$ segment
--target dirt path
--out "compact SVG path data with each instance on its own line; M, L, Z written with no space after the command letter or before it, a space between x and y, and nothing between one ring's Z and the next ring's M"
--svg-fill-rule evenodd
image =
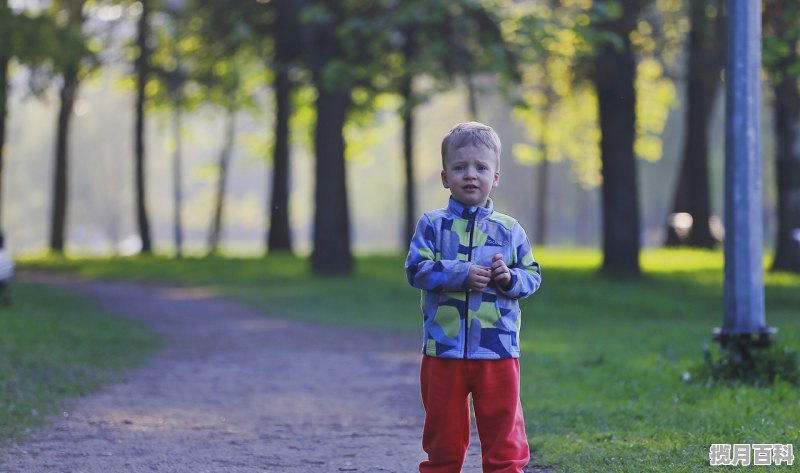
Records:
M316 472L413 472L424 455L419 445L423 414L418 393L418 340L413 336L380 336L272 318L199 290L157 287L120 283L55 280L48 275L45 282L60 284L95 298L109 311L143 321L167 338L167 346L144 368L128 373L125 380L75 402L74 406L27 442L0 453L0 472L9 473L66 472L71 473L164 472L171 473ZM464 472L479 472L479 449L474 438Z

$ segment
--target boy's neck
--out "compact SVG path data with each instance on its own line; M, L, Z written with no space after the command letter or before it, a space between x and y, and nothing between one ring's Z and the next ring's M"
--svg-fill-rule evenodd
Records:
M489 204L490 199L488 199L481 204L472 205L463 203L451 195L451 199L460 205L465 208L486 208L490 205Z

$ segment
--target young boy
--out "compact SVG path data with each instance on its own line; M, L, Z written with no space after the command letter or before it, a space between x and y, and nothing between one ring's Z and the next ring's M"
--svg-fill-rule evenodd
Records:
M483 472L521 473L530 458L519 394L519 334L521 314L518 301L536 291L541 283L540 267L534 260L529 242L523 229L513 218L495 211L488 193L499 184L500 139L491 127L475 122L457 124L444 137L441 145L443 186L451 192L448 207L425 213L418 222L405 265L407 278L411 285L422 290L422 308L424 323L423 355L420 379L425 418L422 443L429 458L418 467L421 473L460 473L470 438L470 417L468 397L471 393L482 453Z

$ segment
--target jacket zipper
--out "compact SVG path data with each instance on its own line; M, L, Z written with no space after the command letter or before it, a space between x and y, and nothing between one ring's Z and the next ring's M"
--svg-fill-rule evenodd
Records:
M463 345L464 351L463 358L468 359L468 342L469 302L470 290L468 286L466 293L465 302L464 347ZM467 261L471 262L472 258L473 242L474 231L476 223L476 219L478 212L477 209L470 219L470 232L468 252L468 257Z

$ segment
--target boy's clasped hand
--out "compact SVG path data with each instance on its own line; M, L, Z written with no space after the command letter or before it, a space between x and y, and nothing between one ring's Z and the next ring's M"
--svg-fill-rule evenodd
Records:
M490 281L494 281L496 285L502 288L507 289L511 282L510 270L504 262L502 254L497 253L492 259L492 266L488 267L472 264L470 268L467 280L468 286L470 290L481 292L486 289Z

